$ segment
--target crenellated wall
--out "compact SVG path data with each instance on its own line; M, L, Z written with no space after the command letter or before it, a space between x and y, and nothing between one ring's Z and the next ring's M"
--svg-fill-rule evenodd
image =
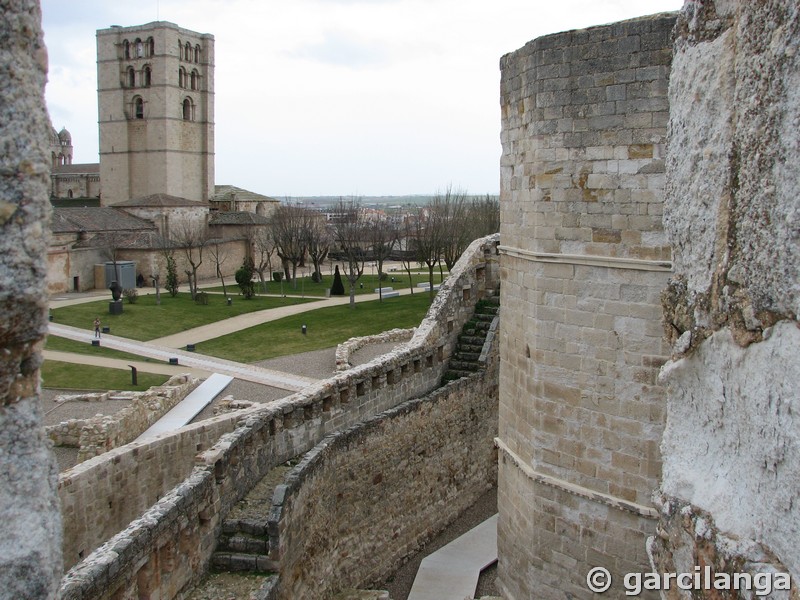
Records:
M279 565L279 597L288 600L299 598L327 598L343 589L368 587L387 578L405 559L470 506L497 481L497 456L493 441L497 431L497 344L487 370L455 381L422 398L409 401L342 432L326 437L286 476L285 483L276 489L269 522L271 558Z
M677 23L672 76L669 89L670 109L664 225L675 252L675 274L664 296L665 333L672 344L672 357L660 376L667 389L667 419L662 446L664 465L661 486L659 535L652 539L650 549L656 570L690 570L705 563L723 571L767 572L788 570L796 583L800 577L800 422L800 331L797 316L800 305L800 176L796 165L800 164L800 57L800 7L796 2L727 0L686 2ZM712 598L715 592L702 591L693 597Z
M85 462L69 472L69 481L61 481L86 496L91 493L97 509L76 536L102 531L93 546L86 542L84 556L103 539L119 532L64 575L60 598L101 600L139 594L157 593L166 599L197 581L207 568L224 515L273 467L309 450L330 433L351 427L406 400L424 395L437 387L458 333L485 289L494 290L498 284L497 235L474 241L440 289L435 300L411 342L396 351L307 388L301 392L261 407L211 419L143 444L131 444ZM202 452L208 440L214 446ZM110 484L122 480L130 485Z
M674 14L664 14L541 37L501 59L502 156L501 161L501 294L500 355L498 580L505 599L591 597L584 581L591 567L606 567L615 578L626 572L646 570L645 538L654 530L657 513L650 500L661 474L660 442L664 420L664 391L657 381L658 370L669 354L660 325L660 295L670 275L670 249L662 224L667 98Z

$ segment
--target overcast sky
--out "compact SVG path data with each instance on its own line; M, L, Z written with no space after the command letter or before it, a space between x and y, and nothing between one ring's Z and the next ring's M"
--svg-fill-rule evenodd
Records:
M115 25L132 26L162 19L191 30L215 35L215 89L216 183L234 185L276 197L308 195L380 195L429 194L451 185L476 193L498 193L500 148L499 57L542 35L681 8L682 0L243 0L138 0L134 2L110 2L106 0L42 0L43 24L50 63L46 98L54 127L71 131L75 150L74 162L98 162L95 30Z

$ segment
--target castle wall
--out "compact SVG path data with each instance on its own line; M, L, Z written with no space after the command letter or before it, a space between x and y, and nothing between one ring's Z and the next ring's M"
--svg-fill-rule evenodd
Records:
M420 397L438 385L459 332L485 289L494 290L498 282L496 235L474 241L442 285L435 300L408 346L314 385L301 392L269 404L201 422L143 444L130 444L89 460L60 475L60 494L78 494L75 513L65 513L65 519L78 519L74 534L93 538L79 549L80 562L64 576L59 594L62 600L84 599L101 600L155 593L167 599L197 582L207 568L225 514L273 467L310 450L328 434L350 427L411 398ZM96 501L91 509L83 510L81 501ZM215 440L214 447L197 454ZM94 551L104 538L109 540Z
M754 3L735 1L686 3L676 26L675 53L669 91L671 109L667 158L667 181L664 223L675 253L675 274L665 295L664 312L673 354L661 377L667 386L667 422L662 447L664 459L660 535L650 542L656 569L691 573L695 565L708 564L719 572L789 570L796 582L800 576L800 433L794 416L800 408L800 337L797 316L800 305L800 244L798 239L800 136L800 58L796 52L800 31L800 9L797 4L772 1ZM713 590L694 597L712 597Z
M497 455L492 441L497 431L497 358L496 354L486 371L453 382L423 398L410 401L320 442L286 478L285 483L277 488L269 522L271 557L279 562L280 598L327 598L343 589L368 587L385 579L411 554L478 499L497 479Z
M646 571L645 537L654 530L656 512L649 500L661 477L660 441L664 422L664 391L657 381L658 370L668 354L660 323L660 295L670 273L670 249L661 223L664 180L664 145L668 113L667 84L670 70L672 13L541 37L501 59L502 158L501 163L501 299L500 352L498 580L505 599L591 597L585 578L591 567L604 566L618 579L627 571Z

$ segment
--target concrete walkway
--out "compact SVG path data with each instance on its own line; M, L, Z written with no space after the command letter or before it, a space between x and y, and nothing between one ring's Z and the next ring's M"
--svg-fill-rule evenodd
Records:
M189 373L197 378L204 379L213 373L209 371L180 365L176 366L163 363L121 359L50 350L43 350L43 358L47 360L102 367L130 370L130 366L135 367L138 371L172 376L180 374Z
M133 441L138 442L145 441L164 433L176 430L186 425L223 391L234 378L216 373L209 377L182 400Z
M480 573L484 569L497 561L497 523L498 515L494 515L479 525L423 559L407 600L461 600L474 597Z
M150 342L141 342L105 333L100 340L101 346L163 361L168 364L170 358L177 358L179 364L211 373L221 373L240 379L292 391L298 391L318 380L263 368L161 346ZM59 324L49 323L49 333L70 339L90 343L94 335L93 331L81 329Z

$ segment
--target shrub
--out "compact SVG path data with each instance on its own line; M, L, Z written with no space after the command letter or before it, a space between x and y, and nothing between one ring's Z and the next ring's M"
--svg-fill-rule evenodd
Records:
M165 287L171 296L174 297L178 294L179 282L177 272L176 263L174 257L168 255L166 262L167 275L166 278Z
M331 289L331 296L343 296L345 292L344 287L338 265L336 265L334 275L333 283Z
M123 289L123 294L127 300L129 304L135 304L138 299L138 293L137 289L133 288Z
M279 283L282 279L283 277L283 273L279 271L276 271L272 273L272 277L274 281Z
M235 279L245 299L252 299L255 295L255 285L253 281L254 272L253 261L246 257L241 267L235 272Z
M314 271L311 276L312 282L317 283L321 283L322 281L322 274L318 271Z

